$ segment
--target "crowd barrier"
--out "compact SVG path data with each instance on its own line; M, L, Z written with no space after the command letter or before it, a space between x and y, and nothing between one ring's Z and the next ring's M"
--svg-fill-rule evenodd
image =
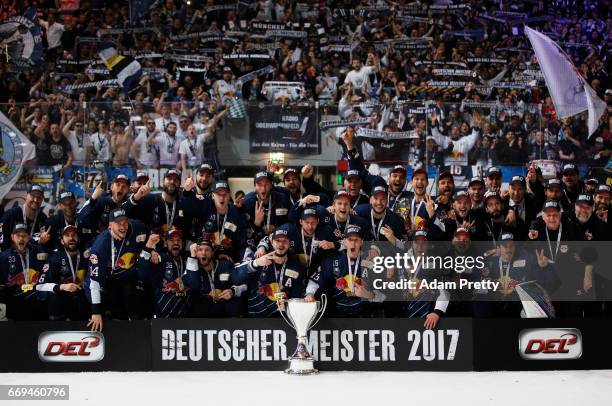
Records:
M422 319L325 319L309 334L310 351L317 360L316 366L322 371L483 371L510 370L579 370L612 368L612 349L608 343L612 330L610 323L602 319L486 319L452 318L442 319L435 330L424 330ZM295 332L280 319L156 319L149 321L107 321L101 334L88 332L84 322L0 322L0 372L176 371L257 370L281 371L288 366L287 360L296 347Z

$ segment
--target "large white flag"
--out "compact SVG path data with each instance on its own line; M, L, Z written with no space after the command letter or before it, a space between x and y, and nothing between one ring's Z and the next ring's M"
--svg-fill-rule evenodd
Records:
M599 120L606 108L606 103L599 98L595 92L578 72L568 57L557 44L548 37L526 26L525 31L532 45L559 118L565 118L588 110L588 122L589 136L597 129Z
M22 172L23 163L35 158L35 147L11 121L0 111L0 201L8 193L19 178Z

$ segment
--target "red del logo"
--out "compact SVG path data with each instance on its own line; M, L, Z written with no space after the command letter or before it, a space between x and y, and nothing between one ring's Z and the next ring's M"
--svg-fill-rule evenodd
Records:
M579 329L569 328L550 328L548 329L526 329L521 331L519 335L519 351L522 358L530 360L567 360L580 358L582 354L582 337Z
M97 362L103 360L105 351L104 338L103 333L84 331L52 331L43 333L39 336L38 345L38 353L41 360L47 362Z

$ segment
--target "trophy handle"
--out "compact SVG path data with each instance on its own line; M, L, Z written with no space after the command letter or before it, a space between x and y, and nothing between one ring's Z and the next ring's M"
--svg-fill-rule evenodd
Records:
M278 310L282 318L285 320L288 325L294 329L296 329L295 325L286 317L283 310L281 310L279 303L279 301L277 301Z
M321 303L318 307L319 316L317 317L315 321L309 328L309 330L313 328L321 319L326 309L327 303L327 298L326 294L322 294L321 297Z

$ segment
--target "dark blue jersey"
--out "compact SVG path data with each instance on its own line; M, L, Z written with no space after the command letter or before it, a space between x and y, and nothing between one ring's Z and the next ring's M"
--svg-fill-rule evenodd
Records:
M44 225L47 220L47 216L40 208L33 219L27 218L25 215L23 207L19 206L16 206L4 212L4 213L0 219L0 247L3 251L11 247L11 234L14 224L21 223L25 223L32 238L31 244L36 244L40 236L40 227Z
M47 227L51 237L48 243L44 245L46 251L50 253L57 249L62 249L61 240L63 233L63 229L68 225L72 225L77 226L79 238L79 245L82 247L86 247L90 246L94 236L92 229L82 226L76 219L71 222L66 220L63 212L60 211L47 219L45 226Z
M291 205L285 194L273 191L271 191L269 199L263 202L264 218L262 225L257 227L254 223L256 203L258 202L258 198L255 192L251 192L245 196L242 208L242 211L245 217L247 228L247 245L254 248L260 240L266 235L270 233L283 224L287 223L289 211L291 209Z
M64 249L60 248L48 256L48 265L47 269L40 278L37 289L43 291L54 291L56 286L68 283L74 283L80 285L84 283L88 263L88 259L83 256L81 252L71 255Z
M398 215L387 209L381 219L375 219L371 204L357 206L355 210L358 215L362 218L365 219L368 224L371 240L378 241L389 241L380 231L382 227L390 227L396 238L399 240L405 239L404 235L405 231L403 220Z
M328 214L323 218L322 225L326 230L326 231L331 237L333 242L336 243L336 249L341 248L340 243L345 237L345 232L349 224L359 226L360 228L360 236L365 240L370 240L370 232L366 220L357 215L350 214L346 221L339 221L334 214Z
M41 247L35 245L26 249L24 253L17 252L14 248L10 248L0 253L0 285L5 286L9 293L14 296L28 299L32 299L38 297L36 287L42 274L48 269L49 265L46 263L48 254L43 251Z
M77 222L84 228L92 230L95 236L108 228L109 216L111 211L117 208L124 208L125 202L115 203L112 199L110 194L108 193L95 200L88 199L83 206L77 213Z
M224 259L214 261L212 270L208 271L202 268L199 264L196 258L189 258L187 266L187 270L183 276L184 283L197 295L208 298L213 301L217 299L221 292L228 289L234 288L238 293L241 284L238 280L237 274L234 270L234 264Z
M154 233L162 235L173 227L183 230L185 226L184 221L184 211L181 198L178 195L173 203L167 203L159 192L155 194L148 194L136 202L131 195L123 206L127 214L130 218L139 220L146 225L147 229Z
M242 251L246 248L246 237L247 231L244 219L238 208L231 204L229 206L226 213L222 215L218 213L215 205L213 199L205 199L202 203L202 211L200 217L202 224L200 235L212 241L215 248L218 254L227 255L234 262L238 262Z
M94 308L94 313L98 314L99 310L98 306L101 302L100 290L103 289L108 278L118 279L122 279L135 272L133 268L139 255L143 248L147 237L144 225L139 220L130 220L130 224L126 238L119 240L113 238L109 229L101 233L95 240L90 250L88 270L86 277L84 288L88 291L88 296Z

